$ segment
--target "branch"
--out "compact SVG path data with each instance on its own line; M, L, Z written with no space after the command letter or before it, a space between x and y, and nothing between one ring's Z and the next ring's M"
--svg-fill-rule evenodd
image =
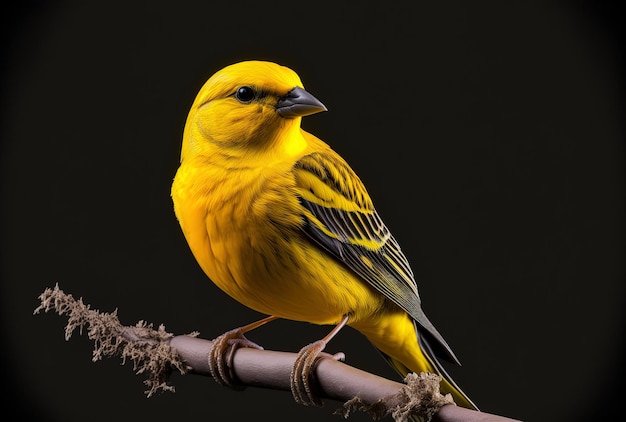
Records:
M141 321L134 326L123 326L117 317L117 311L105 313L93 309L83 303L82 298L77 300L65 293L57 285L52 289L46 289L40 296L41 303L33 313L54 310L60 315L68 315L68 323L65 329L65 337L67 341L77 328L81 334L86 325L88 338L94 341L93 362L105 357L120 356L124 364L128 358L133 362L133 370L138 374L145 374L148 398L159 390L174 391L174 387L168 384L172 371L212 376L207 359L213 345L212 341L197 338L197 333L176 336L165 331L163 324L155 330L151 324ZM440 376L433 374L409 374L405 380L406 384L392 381L355 368L333 359L318 359L314 373L316 380L316 394L320 397L345 403L338 412L347 418L354 410L368 412L375 420L390 414L396 422L405 421L412 415L419 415L425 419L440 422L511 422L515 420L455 406L450 395L442 395L439 391ZM239 381L246 386L290 391L290 374L297 354L292 353L242 348L235 352L232 360L234 373Z

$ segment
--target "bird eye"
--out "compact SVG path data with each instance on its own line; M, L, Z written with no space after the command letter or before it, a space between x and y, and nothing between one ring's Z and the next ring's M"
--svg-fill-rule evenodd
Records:
M235 98L242 103L247 103L251 102L254 98L255 94L254 90L251 87L247 86L243 86L238 89L235 94Z

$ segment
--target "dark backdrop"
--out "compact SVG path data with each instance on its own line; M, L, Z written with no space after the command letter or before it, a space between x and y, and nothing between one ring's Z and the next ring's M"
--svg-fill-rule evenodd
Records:
M384 1L371 6L330 2L215 2L114 1L98 2L67 1L23 3L20 9L3 11L1 283L3 412L11 408L38 421L109 421L113 419L182 420L230 415L229 419L338 420L332 401L319 410L297 406L286 393L248 389L243 394L219 387L210 378L174 376L177 391L146 399L141 379L116 359L91 363L91 345L83 335L63 341L65 319L52 314L32 316L40 292L55 285L103 311L118 309L122 322L150 321L180 335L197 329L206 339L260 317L222 294L203 275L188 250L173 213L168 191L178 163L181 134L188 109L202 83L222 66L246 59L273 60L298 71L308 90L324 102L331 111L304 119L304 127L328 142L348 160L367 185L379 211L409 257L420 285L424 308L465 365L450 369L459 383L484 411L527 420L565 421L597 419L619 407L624 390L624 258L623 55L618 10L604 2L495 1L398 4ZM329 328L277 321L250 336L267 348L294 351L325 333ZM348 363L388 377L396 376L361 335L346 329L327 349L346 352Z

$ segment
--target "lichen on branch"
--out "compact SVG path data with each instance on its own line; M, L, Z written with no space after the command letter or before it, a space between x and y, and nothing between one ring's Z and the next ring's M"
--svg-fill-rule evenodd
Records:
M124 364L130 358L136 374L146 374L147 397L159 391L174 391L174 387L168 384L170 376L175 369L182 374L193 373L200 375L213 376L208 360L215 342L198 338L198 333L174 336L161 325L155 330L151 324L141 321L134 326L125 326L120 323L116 311L108 313L98 311L62 291L57 284L53 289L47 288L39 297L42 303L34 310L35 314L52 310L69 318L64 333L68 341L77 328L81 334L86 327L88 338L95 342L92 360L97 361L105 357L120 356ZM389 415L397 422L415 421L520 422L515 420L456 406L449 394L441 394L439 390L440 376L426 373L406 375L405 384L389 380L347 365L334 359L322 358L317 361L315 367L315 378L322 397L344 402L343 407L337 412L346 418L356 410L370 414L376 420ZM238 379L243 385L284 390L290 390L290 374L297 354L250 348L240 348L233 354L232 365Z
M53 310L60 315L67 315L68 322L65 328L65 339L69 340L76 329L82 334L86 326L88 338L94 341L94 347L92 361L98 361L105 357L120 356L123 364L128 360L132 361L134 371L138 374L143 374L148 377L143 381L147 387L146 393L148 397L161 390L166 391L173 391L174 387L168 384L169 377L174 369L183 374L188 370L176 350L169 346L169 342L173 335L167 332L162 324L155 330L153 325L140 320L135 326L125 326L121 324L117 316L117 309L110 313L98 311L83 303L82 298L76 299L70 294L66 294L57 284L53 289L47 288L39 297L41 304L35 309L34 314ZM195 337L198 333L191 333Z

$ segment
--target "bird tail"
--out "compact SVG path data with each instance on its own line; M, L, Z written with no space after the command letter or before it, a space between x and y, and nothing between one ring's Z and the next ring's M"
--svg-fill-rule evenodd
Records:
M462 391L443 367L437 358L425 335L418 332L418 342L423 354L427 361L429 367L423 369L424 371L434 373L440 375L442 379L440 386L440 390L443 394L450 393L457 405L478 411L478 408L467 395ZM389 364L403 377L412 372L415 372L400 361L381 352Z
M418 332L417 335L419 344L432 368L442 377L441 388L442 392L451 394L456 404L460 406L475 410L479 410L475 403L461 390L444 368L440 361L437 358L437 356L426 336Z

